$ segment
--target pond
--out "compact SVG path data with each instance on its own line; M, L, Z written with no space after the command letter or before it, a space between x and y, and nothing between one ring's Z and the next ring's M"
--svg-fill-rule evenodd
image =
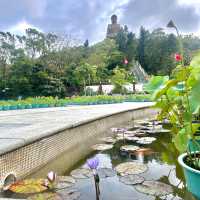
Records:
M99 162L99 168L114 169L121 163L132 162L145 165L146 168L143 173L138 174L139 177L143 179L140 185L127 185L127 180L123 178L115 172L111 171L106 178L100 176L100 200L159 200L163 199L170 200L195 200L195 198L186 190L183 172L177 161L178 153L171 141L171 134L164 131L161 134L158 130L154 134L148 129L152 130L151 126L143 126L139 125L140 129L144 129L147 133L149 131L150 136L157 139L148 143L150 144L141 144L142 142L138 142L137 138L133 141L129 138L125 140L122 138L115 143L111 149L102 151L96 151L94 150L92 154L80 161L78 163L72 170L87 167L86 160L90 158L98 158ZM63 197L63 199L71 200L75 199L86 200L96 200L94 182L93 177L87 178L78 178L76 176L76 182L73 187L80 193L80 198L73 198ZM158 181L167 185L162 185L160 193L163 193L164 195L159 194L154 191L157 186L157 182L150 182L152 181ZM116 134L108 135L114 138L118 135L118 139L123 135L116 130ZM25 197L22 195L16 195L12 193L6 194L7 197ZM133 145L139 147L141 151L132 151L133 146L124 146L127 145ZM150 184L149 190L145 190L146 186L144 180L148 182L145 182ZM64 175L69 176L71 175L71 170L65 173ZM165 195L166 189L170 189L170 194ZM130 148L129 151L122 150L121 147ZM133 132L131 130L127 133L133 136ZM136 181L137 175L134 176L132 181ZM133 125L129 122L129 126L133 126ZM111 138L107 140L113 142ZM142 183L144 184L142 188L140 187ZM141 134L142 137L146 136ZM143 133L145 132L139 131Z

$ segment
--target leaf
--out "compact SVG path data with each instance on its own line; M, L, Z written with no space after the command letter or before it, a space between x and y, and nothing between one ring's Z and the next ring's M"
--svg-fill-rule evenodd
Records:
M58 194L54 193L43 193L41 194L36 194L32 196L28 197L28 200L62 200L62 199Z
M165 82L169 80L169 77L167 76L153 76L150 80L145 86L144 84L144 91L151 93L153 93L157 90L163 85L164 85Z
M184 128L180 130L176 136L175 134L175 138L174 136L173 141L177 149L181 152L185 152L187 148L188 138L188 134L187 136L186 129Z
M190 94L189 101L190 101L191 111L193 112L197 111L196 110L200 105L200 83L196 84L196 85L192 87Z
M158 99L167 93L168 90L174 86L176 86L178 83L178 81L174 79L172 80L167 81L165 85L164 84L163 88L156 92L154 96L154 99Z
M44 187L45 181L45 179L29 179L25 180L19 181L13 184L9 187L9 190L14 192L17 193L35 193L42 192L48 189L45 185Z

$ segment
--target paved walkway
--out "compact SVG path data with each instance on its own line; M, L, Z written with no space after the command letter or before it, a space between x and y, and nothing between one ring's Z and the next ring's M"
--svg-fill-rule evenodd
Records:
M106 105L84 106L74 106L59 108L50 108L27 110L5 111L0 111L0 154L2 154L15 149L19 147L32 142L43 137L65 129L71 127L99 118L121 112L138 108L150 106L153 104L148 102L146 103L132 103L112 104Z

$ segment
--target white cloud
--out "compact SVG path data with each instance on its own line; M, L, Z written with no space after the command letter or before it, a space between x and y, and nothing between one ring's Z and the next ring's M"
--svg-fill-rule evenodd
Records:
M28 23L24 20L22 20L22 21L11 27L6 30L6 31L20 35L24 35L26 30L26 29L30 28L34 28L40 31L41 31L40 29Z

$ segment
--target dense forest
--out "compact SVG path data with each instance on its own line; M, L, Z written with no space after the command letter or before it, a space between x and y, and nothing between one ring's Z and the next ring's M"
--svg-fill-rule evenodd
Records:
M56 96L60 97L69 96L75 94L83 94L83 88L87 85L96 84L100 85L112 82L116 87L116 92L122 89L120 85L125 83L134 81L134 76L131 72L137 61L149 75L169 75L176 64L174 60L174 54L178 52L180 48L177 37L173 34L167 34L161 29L157 29L151 32L142 27L138 37L126 27L113 39L106 39L101 42L91 45L87 39L83 44L78 44L77 41L66 35L58 35L50 33L46 34L33 29L27 29L25 36L14 35L8 32L0 32L0 98L15 98L19 96L25 97L30 96ZM184 60L185 64L189 63L194 51L200 49L200 38L192 35L186 35L181 38L184 49Z

